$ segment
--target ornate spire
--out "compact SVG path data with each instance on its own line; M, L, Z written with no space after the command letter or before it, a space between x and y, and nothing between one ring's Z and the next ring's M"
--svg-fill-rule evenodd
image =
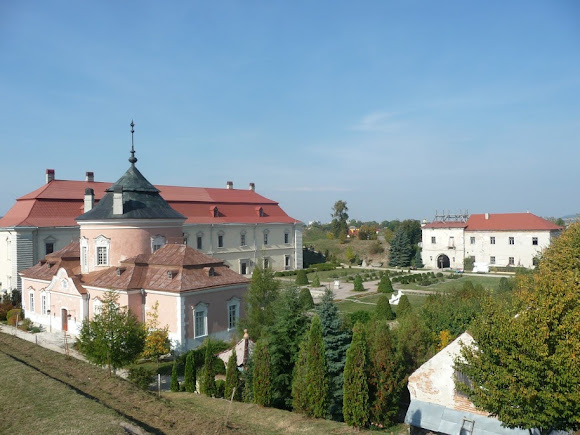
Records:
M133 165L137 162L137 158L135 157L134 142L134 129L135 123L134 125L133 119L130 125L131 127L132 142L131 153L131 157L129 158L129 162Z

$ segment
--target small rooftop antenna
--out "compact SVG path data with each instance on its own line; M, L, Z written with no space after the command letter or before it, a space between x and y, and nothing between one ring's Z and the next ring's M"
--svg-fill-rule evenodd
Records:
M135 123L134 125L133 119L130 125L131 127L132 142L131 153L131 157L129 158L129 162L133 165L137 162L137 158L135 157L134 142L134 129Z

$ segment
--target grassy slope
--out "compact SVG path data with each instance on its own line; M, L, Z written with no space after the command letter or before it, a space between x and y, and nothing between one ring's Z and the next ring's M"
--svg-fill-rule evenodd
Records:
M330 421L309 419L300 415L275 409L265 409L251 404L233 403L228 426L224 426L228 401L183 393L166 393L161 400L151 393L142 391L129 382L116 377L108 378L106 371L95 366L58 354L5 334L0 334L0 381L4 388L2 412L0 416L0 425L2 432L23 433L123 433L118 424L122 421L129 421L151 433L191 434L208 434L234 432L242 434L267 433L353 433L352 429L343 424Z

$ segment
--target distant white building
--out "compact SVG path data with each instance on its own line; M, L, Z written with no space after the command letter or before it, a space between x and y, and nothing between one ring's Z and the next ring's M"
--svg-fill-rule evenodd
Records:
M422 259L425 267L434 269L443 268L463 269L465 259L470 257L482 268L493 266L502 267L523 267L530 268L534 266L534 258L550 245L553 238L558 236L562 228L540 217L529 213L473 214L467 219L451 221L447 220L441 220L422 224Z

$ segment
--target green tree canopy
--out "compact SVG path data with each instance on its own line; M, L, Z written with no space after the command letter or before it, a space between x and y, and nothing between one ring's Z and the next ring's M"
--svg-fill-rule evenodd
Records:
M382 293L392 293L393 289L391 281L388 275L384 274L383 274L380 279L378 287L378 291Z
M379 296L375 312L375 318L378 320L393 320L395 317L389 302L389 298L383 294Z
M112 369L120 368L134 362L144 349L147 332L145 327L127 307L119 307L118 302L118 293L111 290L103 295L101 312L95 315L93 320L84 319L81 329L78 342L79 351L90 361L101 366L108 366L110 375Z
M295 283L298 285L308 285L309 283L308 277L305 269L301 269L297 271Z
M270 406L272 399L272 381L270 357L267 344L263 339L257 341L254 350L253 387L253 399L256 404L263 406Z
M234 348L228 362L226 370L226 376L224 394L224 399L230 400L232 396L232 393L234 393L234 399L239 401L241 397L240 380L240 374L237 365L237 357L235 348Z
M364 291L364 288L362 279L360 275L358 274L357 274L354 279L354 291Z
M338 200L340 201L336 201L333 207L331 217L333 218L331 224L333 233L336 238L345 237L348 232L348 209L346 201Z
M278 297L280 288L280 282L274 278L274 274L270 268L263 268L256 266L252 274L252 279L244 300L246 311L245 309L246 316L238 322L240 330L248 329L248 333L253 339L258 340L263 334L266 329L274 323L275 317L275 313L273 305Z
M456 369L465 375L472 385L459 381L457 387L466 394L475 405L497 417L507 428L538 429L545 435L553 430L580 430L580 365L578 361L580 350L580 224L573 224L544 253L536 274L519 276L517 292L512 303L501 300L487 300L481 314L470 329L476 345L462 348L462 359L456 360Z
M398 318L401 318L412 312L412 307L410 303L407 295L404 294L400 297L396 312Z
M402 227L399 227L395 233L390 245L389 256L389 265L397 267L409 267L413 253L413 248L407 234Z

